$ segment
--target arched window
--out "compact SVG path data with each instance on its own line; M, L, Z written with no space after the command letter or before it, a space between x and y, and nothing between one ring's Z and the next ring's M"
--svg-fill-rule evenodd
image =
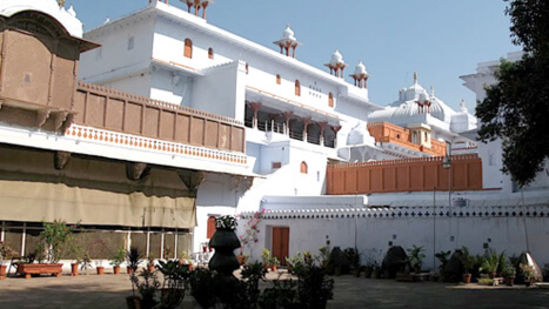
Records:
M214 234L216 230L216 217L214 216L209 216L207 223L207 238L210 239Z
M299 80L296 80L295 83L295 94L296 96L300 96L301 95L301 91L300 84Z
M303 174L307 174L308 172L308 167L306 162L304 161L303 161L300 166L300 172Z
M276 82L279 86L281 83L281 78L279 74L277 74L276 77Z
M333 95L330 91L329 96L329 101L328 103L329 107L333 107L334 105L334 100Z
M189 38L185 39L184 56L184 57L191 58L192 58L192 42Z
M214 53L213 48L210 47L208 50L208 58L210 59L214 59Z

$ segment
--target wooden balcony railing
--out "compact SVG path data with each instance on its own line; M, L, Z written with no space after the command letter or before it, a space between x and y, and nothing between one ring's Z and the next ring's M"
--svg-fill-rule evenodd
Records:
M76 124L141 136L197 146L237 152L245 153L245 131L242 124L232 119L205 112L123 92L98 85L85 83L80 81L75 94L73 109L75 113L74 120Z

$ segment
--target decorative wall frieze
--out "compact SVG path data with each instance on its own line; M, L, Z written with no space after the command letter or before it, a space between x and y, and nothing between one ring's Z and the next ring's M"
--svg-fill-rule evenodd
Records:
M65 132L65 136L77 139L89 140L91 141L139 150L145 150L155 152L168 153L174 155L185 157L190 157L200 159L218 161L228 164L245 166L247 163L247 156L244 154L201 147L193 146L180 143L169 142L162 140L99 129L72 124Z
M348 219L352 218L369 219L409 219L413 218L420 219L426 219L436 217L455 217L459 218L474 217L549 217L549 204L547 205L523 206L499 206L477 207L414 207L363 208L355 209L351 208L331 209L271 210L267 209L263 215L263 219L270 220L307 219ZM246 212L241 214L242 220L253 216L254 212Z

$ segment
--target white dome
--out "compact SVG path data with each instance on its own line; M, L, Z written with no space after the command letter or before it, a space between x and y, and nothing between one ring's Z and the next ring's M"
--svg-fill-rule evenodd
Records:
M59 6L56 0L0 0L0 15L8 18L18 13L25 11L37 11L48 15L57 20L66 30L72 37L82 38L83 30L82 23L76 18L76 14L71 7L68 11L64 8Z
M294 35L294 31L291 29L289 25L288 24L283 32L282 37L283 41L284 40L296 41L296 39Z
M365 65L364 65L361 60L356 67L354 73L354 75L358 76L363 75L368 75Z
M336 49L332 55L331 57L330 64L333 65L340 64L344 64L343 57L341 53Z

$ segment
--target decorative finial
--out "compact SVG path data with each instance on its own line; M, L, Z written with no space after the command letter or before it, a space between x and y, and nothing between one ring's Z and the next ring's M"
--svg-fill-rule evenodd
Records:
M435 95L435 91L433 86L431 84L430 88L431 96L434 97Z
M414 83L418 83L417 82L418 77L417 79L417 73L418 72L414 71Z
M60 7L64 7L65 5L66 0L57 0L58 4Z

